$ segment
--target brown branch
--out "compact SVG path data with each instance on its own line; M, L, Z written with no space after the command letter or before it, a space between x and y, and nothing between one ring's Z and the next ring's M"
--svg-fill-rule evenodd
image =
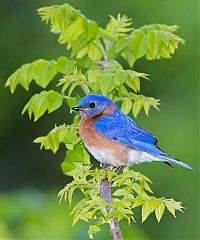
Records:
M111 182L109 182L107 178L104 178L100 186L100 193L102 197L108 204L112 204L111 184ZM120 228L119 222L118 222L117 218L111 218L108 222L109 227L111 235L113 240L122 240L122 234ZM109 213L109 208L107 207L105 207L107 214ZM104 165L103 167L106 171L108 165Z

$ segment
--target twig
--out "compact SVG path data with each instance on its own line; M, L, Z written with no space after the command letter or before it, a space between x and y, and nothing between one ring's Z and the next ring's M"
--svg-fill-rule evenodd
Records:
M104 201L105 200L107 204L112 204L112 203L111 184L106 177L102 180L102 182L100 186L100 193ZM111 236L113 240L122 240L122 234L120 228L119 222L118 222L117 218L111 218L108 222L109 227ZM109 213L109 208L107 207L105 207L107 214ZM103 168L106 170L108 166L108 165L104 165Z

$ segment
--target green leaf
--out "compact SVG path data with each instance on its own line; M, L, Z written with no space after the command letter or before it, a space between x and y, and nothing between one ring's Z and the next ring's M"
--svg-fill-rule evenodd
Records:
M149 106L148 105L152 106L153 107L157 110L159 110L158 106L160 105L160 101L161 100L150 97L143 97L143 105L145 112L147 115L148 117L148 112L149 108L148 110Z
M45 112L47 108L47 93L46 91L42 91L40 94L36 94L31 98L27 104L28 104L28 110L29 116L31 119L32 112L34 115L34 121L37 121Z
M93 235L96 234L96 233L101 231L100 227L98 226L100 225L90 225L90 227L88 231L89 237L91 239L93 239Z
M78 59L76 61L77 65L80 67L84 68L89 69L92 63L92 60L87 56L82 57L84 58Z
M144 199L139 196L137 196L134 200L134 202L132 208L139 207L137 206L144 205L142 204L146 201Z
M59 145L59 139L57 135L53 136L54 135L51 135L47 136L47 141L49 146L52 150L54 154L58 151Z
M179 211L183 212L182 209L183 207L181 206L181 202L176 202L175 200L171 199L167 200L165 200L165 204L170 213L175 217L176 217L175 212L175 210L179 210Z
M134 63L134 58L138 59L144 56L149 60L160 59L161 57L166 58L170 58L172 53L173 55L174 53L176 48L178 48L178 44L182 43L183 45L185 41L178 36L173 33L177 30L177 26L169 26L162 24L149 24L151 25L146 25L138 29L136 29L129 35L129 39L131 39L130 44L128 44L121 54L122 56L129 64L131 67L131 62Z
M131 111L132 105L132 101L130 99L126 98L122 101L121 111L125 113L126 114L127 114Z
M58 63L54 60L48 61L43 59L39 59L31 63L28 63L23 65L19 68L10 76L6 82L5 86L8 87L9 85L12 94L15 90L17 85L20 84L24 89L28 91L29 90L29 86L32 80L35 80L36 84L37 84L43 88L47 88L46 87L53 78L54 78L57 73L57 65L59 68L60 72L65 72L64 69L68 69L71 61L68 61L68 63L64 68L65 63L63 63L65 57L62 57L58 59Z
M56 92L52 90L51 89L48 93L47 98L47 103L48 113L50 113L58 109L62 105L63 99L63 95Z
M86 76L83 74L82 73L80 69L74 68L73 72L70 74L68 74L61 79L60 79L58 84L56 85L59 86L63 85L62 89L62 93L69 89L68 93L68 97L70 97L72 93L76 87L76 86L80 86L86 94L89 94L89 88L88 88Z
M47 109L50 114L53 110L54 111L60 107L62 103L63 99L63 95L61 95L58 93L52 90L48 91L50 92L44 91L42 91L42 92L31 97L31 98L27 104L25 106L22 112L23 115L26 112L24 111L28 111L29 116L31 119L32 113L34 116L34 121L36 121L44 114Z
M142 206L142 222L144 222L150 214L151 212L151 207L148 201L146 201Z
M42 87L42 88L46 88L50 81L53 79L57 72L57 66L56 61L53 60L49 61L42 59L41 59L34 61L32 64L33 77L38 85Z
M74 191L77 187L75 185L73 188L72 186L68 192L68 200L71 207L71 205L72 199Z
M124 189L118 189L112 194L115 196L127 196L128 193L129 195L129 191L128 191Z
M58 58L57 61L57 70L62 73L65 74L72 73L70 72L74 69L75 65L75 60L70 60L66 58L68 57L62 56Z
M108 170L106 173L107 178L110 183L114 175L114 172L112 170Z
M127 38L122 38L117 41L113 46L115 50L116 55L117 54L124 50L131 42L133 40L129 37Z
M76 168L75 163L76 162L80 162L85 164L89 164L90 162L90 156L85 149L83 144L78 144L74 146L73 150L68 150L66 154L65 159L61 166L64 174L71 175L71 173L70 172Z
M143 103L142 98L137 98L134 102L132 110L133 115L136 117L137 117L143 105Z
M149 185L146 180L143 180L144 184L144 189L152 193L153 193Z
M98 26L96 22L89 20L88 21L88 27L87 40L89 41L96 38L98 31Z
M161 201L162 200L155 198L157 197L151 197L149 201L150 209L151 207L151 212L152 212L160 205Z
M159 52L161 48L163 38L162 40L162 33L158 31L149 31L147 35L147 49L148 47L147 55L147 59L155 59L159 58Z
M48 135L39 137L34 140L34 143L40 143L41 145L41 150L43 147L47 150L51 150L55 153L56 153L59 147L59 144L62 142L66 144L69 144L74 145L75 142L77 138L76 136L77 132L77 129L72 126L67 125L64 124L59 126L55 126L55 128L50 131Z
M115 51L115 47L112 45L108 50L108 51L107 55L109 60L114 60L116 56L117 55Z
M122 56L127 62L131 68L132 68L136 60L136 58L133 53L133 51L129 48L127 47L121 54Z
M101 75L101 68L98 66L93 64L88 70L87 73L88 81L91 83L95 83L98 76Z
M125 15L121 16L122 15L118 14L117 18L110 16L110 21L106 27L106 31L108 32L110 36L116 38L120 37L127 36L127 33L133 30L133 28L129 26L133 25L132 24L132 19L127 18Z
M126 79L125 83L132 89L136 92L140 91L140 80L138 76L137 78L134 74L134 72L130 72L129 75L130 76Z
M46 7L38 9L38 12L41 16L43 21L50 22L51 24L51 31L55 33L59 33L59 43L63 44L67 44L68 49L71 49L71 57L75 56L78 58L83 58L86 54L92 59L98 60L102 55L100 50L95 46L94 42L98 40L99 27L96 22L89 20L82 14L76 10L68 4L62 4L64 5L59 5ZM92 54L93 51L93 56Z
M111 74L112 75L106 74L105 74L101 76L99 80L100 87L102 94L106 96L113 90L115 86L114 84L113 75Z
M68 96L71 96L73 91L74 91L74 89L80 84L77 82L72 82L69 88Z
M83 18L77 16L77 18L69 25L68 26L67 32L63 32L63 35L60 36L59 41L59 42L63 44L64 43L65 43L69 42L74 41L79 38L79 36L83 33L84 29L84 22Z
M84 56L88 54L88 46L86 46L83 48L78 52L76 57L79 59L79 58L83 58Z
M46 150L51 149L55 155L55 153L56 153L59 147L59 143L60 143L58 135L56 135L50 134L45 137L39 137L34 140L34 143L41 143L41 147L42 149L43 145Z
M11 94L12 92L13 94L19 81L18 78L20 70L21 69L17 69L8 79L6 82L5 87L11 86L10 87Z
M158 222L159 223L163 215L165 209L165 205L162 201L157 208L156 207L155 211L156 218Z
M32 66L29 62L28 64L25 64L21 66L18 77L19 78L19 82L22 86L23 87L28 91L29 90L29 86L33 78L32 71Z
M165 203L165 204L170 213L175 217L176 217L175 213L175 209L172 207L170 203L166 202Z
M70 108L71 110L72 108L73 107L78 106L78 104L81 99L79 95L76 95L76 97L67 97L67 102Z
M61 168L64 174L69 176L73 176L73 173L72 172L75 168L75 164L73 162L67 161L64 160L61 164Z
M66 158L65 160L68 160L74 162L72 161L79 162L85 162L85 160L86 160L87 163L87 159L85 159L84 160L85 155L85 151L84 151L85 149L83 145L81 144L78 145L75 145L73 150L71 150L67 151Z
M82 162L86 163L84 164L89 164L90 162L90 156L88 152L84 149L83 148L83 152L84 156L82 160Z
M149 110L151 105L149 101L144 100L143 103L143 107L145 112L148 117L149 115Z
M135 191L138 195L144 199L148 199L149 197L145 191L144 190L143 186L135 182L135 183L132 184L132 188L134 192Z
M146 35L142 32L138 30L135 30L133 33L132 43L131 41L130 49L134 52L133 53L136 59L143 57L146 53L147 49L146 40Z
M95 43L91 42L88 46L88 57L92 60L96 61L101 59L102 55L102 53L98 47L97 47Z

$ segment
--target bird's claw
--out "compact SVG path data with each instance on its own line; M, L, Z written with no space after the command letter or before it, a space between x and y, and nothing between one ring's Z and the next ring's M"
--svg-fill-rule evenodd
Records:
M112 170L116 167L110 165L106 163L100 163L100 167L106 170Z
M100 163L100 167L104 169L105 170L113 170L117 173L121 170L123 170L124 166L122 165L118 167L116 167L109 165L106 163Z
M121 170L123 170L124 166L122 165L118 167L117 167L115 171L117 173Z

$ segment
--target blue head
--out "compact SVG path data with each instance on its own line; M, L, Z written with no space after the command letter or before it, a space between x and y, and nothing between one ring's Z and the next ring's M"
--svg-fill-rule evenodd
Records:
M104 96L96 94L90 94L81 99L77 107L73 107L72 109L78 111L80 111L80 114L85 116L92 117L97 115L101 113L105 110L110 106L112 105L116 107L116 106L112 101L112 100Z

